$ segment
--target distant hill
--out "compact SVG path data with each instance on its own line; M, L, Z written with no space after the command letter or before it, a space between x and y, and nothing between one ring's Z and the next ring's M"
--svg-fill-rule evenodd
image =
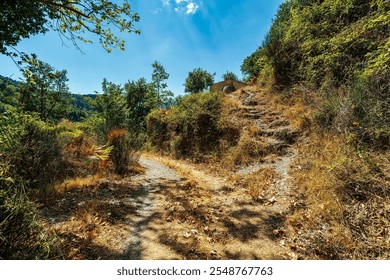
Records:
M94 109L90 106L86 100L87 99L95 99L97 95L95 94L72 94L72 96L74 99L74 105L76 109L90 111Z
M85 94L87 95L79 94L72 94L73 102L73 111L69 114L68 118L72 121L77 122L88 116L92 112L96 110L91 106L90 105L87 100L90 99L94 99L96 98L96 94Z
M90 99L94 99L96 98L96 94L72 94L73 102L73 110L71 114L70 112L69 118L70 120L75 121L79 121L84 117L88 116L90 112L94 111L94 108L89 104L87 100ZM0 75L0 90L6 88L6 86L11 85L16 87L20 87L19 86L21 82L15 80L11 78ZM9 99L10 95L14 95L14 93L10 92L8 92L8 97Z

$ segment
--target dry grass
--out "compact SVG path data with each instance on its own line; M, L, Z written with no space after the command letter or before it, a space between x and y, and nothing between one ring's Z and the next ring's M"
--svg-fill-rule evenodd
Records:
M163 192L169 201L168 212L164 216L168 224L176 224L181 227L186 226L186 230L178 235L174 233L167 234L166 240L169 244L180 244L180 251L188 251L186 257L190 259L258 259L262 258L275 259L281 259L288 258L286 251L275 243L276 236L275 232L279 232L282 223L279 216L270 214L265 207L273 202L260 203L258 199L253 200L249 194L259 193L268 189L278 176L273 168L264 168L249 179L222 177L211 174L209 164L194 164L188 161L173 160L167 157L159 156L152 156L187 178L180 185L164 187Z
M56 187L56 193L54 193L44 201L41 201L42 207L42 214L47 228L58 237L61 243L60 247L63 257L67 259L113 259L122 257L117 253L117 249L122 244L117 244L116 240L125 240L128 233L127 222L128 216L134 213L135 209L133 205L124 203L111 203L109 199L122 200L132 195L137 189L137 185L130 182L128 178L124 178L117 175L98 174L84 178L75 178L67 181L61 184Z
M58 193L63 193L67 191L78 189L90 188L97 185L100 180L101 180L102 176L100 175L89 175L91 176L84 177L80 177L69 179L59 184L55 187L55 191Z
M247 126L246 129L250 137L252 137L256 138L260 136L262 131L261 130L258 126L259 125L251 124Z
M273 139L268 139L265 137L259 136L260 130L256 129L251 131L247 130L243 132L236 146L229 149L228 152L223 155L220 161L223 167L234 171L237 168L245 166L256 163L261 163L265 157L275 155L281 155L284 153L285 147L283 143L280 143ZM254 132L255 136L250 135Z
M303 189L308 198L308 203L312 205L312 210L315 214L322 213L329 217L338 219L342 217L342 207L338 198L339 181L332 170L335 167L343 164L345 160L345 153L341 148L343 144L336 136L324 136L322 137L314 137L309 141L312 143L300 146L300 152L306 156L295 174L296 185Z
M239 109L239 104L237 100L233 98L225 97L222 101L222 111L225 112L233 112Z
M106 165L106 168L97 170L98 171L85 176L70 178L58 184L54 188L54 194L62 194L67 191L78 190L83 190L96 187L100 185L102 180L120 181L127 180L126 178L116 174L113 172L113 168L108 168ZM137 175L145 173L145 168L138 163L129 166L129 175Z
M312 93L303 86L288 94L279 94L264 90L257 96L259 103L266 104L261 110L278 114L279 119L288 120L293 131L297 131L301 136L296 147L298 155L294 164L291 176L293 180L292 199L290 210L286 215L286 233L287 243L302 259L390 259L390 223L388 218L390 214L390 155L387 150L381 154L366 150L358 150L350 146L348 138L336 133L324 132L314 121L318 108L312 104L319 104ZM241 128L238 141L232 146L227 140L220 142L221 154L210 160L207 168L236 182L236 186L243 186L254 200L259 200L279 177L273 168L264 168L257 172L244 176L232 174L237 168L264 161L272 162L271 158L280 158L281 154L270 145L259 127L243 117L241 106L235 103L241 98L245 98L245 94L238 92L238 99L229 98L225 102L225 113L228 124ZM191 170L181 170L184 176L191 178ZM193 190L203 185L198 179ZM178 170L172 163L168 165Z
M264 94L268 99L268 103L272 105L272 109L283 113L283 117L289 120L290 124L293 129L300 131L305 131L311 127L313 117L316 111L314 104L318 103L318 100L315 100L314 93L305 87L301 86L302 87L296 87L287 93L276 93L272 91L265 91Z
M389 228L390 224L388 219L390 199L389 179L385 174L389 167L388 163L383 156L368 154L363 155L349 147L344 139L337 135L323 135L313 134L298 148L301 156L294 173L296 198L292 213L288 219L290 228L292 246L303 258L338 259L385 259L390 257L389 234Z
M265 156L268 152L269 148L268 144L264 142L259 139L254 138L247 134L242 134L236 146L230 149L227 154L225 154L222 160L223 165L228 168L233 169L237 166L244 166L254 162L260 162L263 156Z
M240 182L241 186L247 189L248 194L252 197L252 199L256 201L260 201L266 197L269 191L271 186L275 181L278 175L274 168L270 167L264 167L254 173L244 176Z

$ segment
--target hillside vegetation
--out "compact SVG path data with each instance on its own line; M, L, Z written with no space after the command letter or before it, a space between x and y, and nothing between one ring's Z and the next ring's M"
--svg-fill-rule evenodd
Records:
M248 76L258 78L262 84L272 85L276 89L300 88L305 98L318 107L317 120L323 125L345 132L351 132L358 144L366 144L379 148L387 149L389 145L390 103L389 99L390 47L389 31L390 19L390 5L389 1L375 0L320 1L310 0L308 1L287 1L281 5L272 26L261 47L245 59L242 69Z

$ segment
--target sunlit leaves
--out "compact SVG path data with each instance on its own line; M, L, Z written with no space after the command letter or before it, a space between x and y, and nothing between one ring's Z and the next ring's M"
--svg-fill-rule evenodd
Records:
M338 86L349 84L362 75L372 74L376 71L388 71L387 45L390 22L390 5L388 1L374 0L290 0L281 5L272 26L261 47L244 61L242 68L243 74L257 77L266 64L273 68L273 78L277 86L289 86L303 81L315 87L320 87L323 83L328 82Z
M131 7L127 0L122 0L117 4L118 1L98 0L76 0L72 1L64 0L3 0L0 5L0 10L1 14L0 21L1 30L0 35L0 53L11 55L7 47L14 47L23 38L27 38L31 35L40 33L44 33L49 29L56 31L60 34L62 40L69 40L78 48L78 42L92 42L94 39L86 35L88 33L96 35L100 43L105 50L109 52L114 48L124 50L125 44L124 39L118 36L116 31L124 33L134 33L139 34L140 30L136 29L134 24L139 21L139 15L131 10Z
M45 24L47 20L44 7L40 4L34 1L8 0L0 1L0 53L8 54L7 47L13 47L19 42L21 38L27 38L31 35L34 35L39 33L43 33L47 31Z

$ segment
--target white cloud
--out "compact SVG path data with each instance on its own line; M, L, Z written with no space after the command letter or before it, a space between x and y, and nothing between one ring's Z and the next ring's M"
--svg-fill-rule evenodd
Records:
M195 14L199 7L196 3L192 2L190 2L186 7L187 11L186 9L186 14Z
M154 14L158 14L162 12L162 8L155 8L153 11Z
M201 1L195 0L162 0L163 7L167 8L171 8L172 5L173 9L176 13L180 13L189 15L194 14L198 11L199 7L199 2Z

